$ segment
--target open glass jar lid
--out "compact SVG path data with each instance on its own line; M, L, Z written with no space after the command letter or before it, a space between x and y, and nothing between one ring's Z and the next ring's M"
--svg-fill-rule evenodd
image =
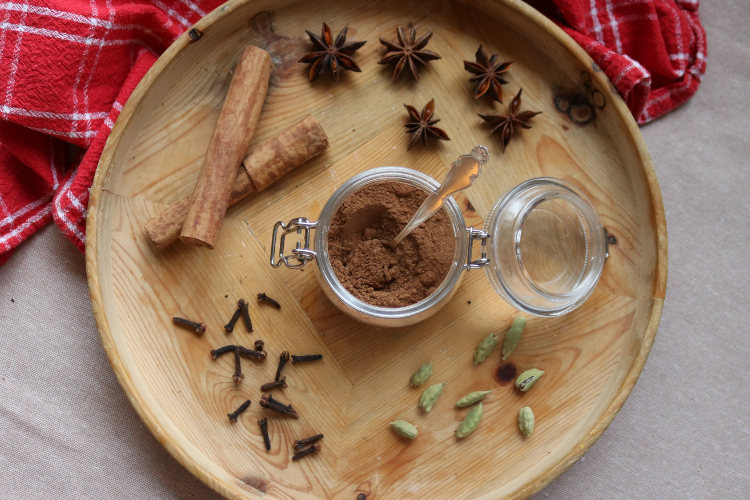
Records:
M337 189L322 209L319 220L315 223L303 217L275 223L270 260L273 267L301 268L314 259L316 276L327 297L344 312L355 319L372 325L396 327L416 323L433 315L449 301L459 286L465 270L484 268L493 287L506 302L522 311L539 316L560 316L580 306L592 292L598 282L606 256L605 234L598 216L592 205L578 189L562 180L551 178L536 178L523 182L501 197L490 210L483 229L466 228L462 213L452 196L446 199L442 209L449 219L453 234L453 260L444 279L422 300L404 307L381 307L366 302L356 297L339 281L332 266L329 248L329 237L334 216L346 199L369 185L390 182L406 184L428 193L434 192L441 184L424 173L402 167L380 167L363 172L351 178ZM481 257L473 261L472 252L475 243L481 243ZM286 238L297 233L295 247L288 252Z
M527 313L539 316L558 316L578 308L593 291L600 278L607 252L605 233L595 209L582 193L572 185L556 178L534 178L519 184L499 199L489 212L482 234L482 258L481 262L494 289L509 304Z

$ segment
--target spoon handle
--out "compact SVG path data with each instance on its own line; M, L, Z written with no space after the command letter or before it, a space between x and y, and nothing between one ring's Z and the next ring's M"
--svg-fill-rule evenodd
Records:
M443 182L439 189L427 197L409 222L396 237L388 245L393 249L409 234L422 223L438 211L443 205L446 198L456 192L470 187L481 172L481 168L489 160L489 154L487 148L483 146L475 146L469 155L462 155L450 166Z

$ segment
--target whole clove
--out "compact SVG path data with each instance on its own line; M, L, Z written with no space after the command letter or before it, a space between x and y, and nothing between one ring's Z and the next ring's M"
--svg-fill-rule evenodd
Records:
M262 340L256 340L254 344L256 352L257 351L263 351L264 349L264 341Z
M318 434L313 436L303 439L295 441L293 446L295 451L299 451L303 449L307 445L317 442L325 436L322 434Z
M299 418L299 415L296 411L291 404L286 405L276 400L269 394L263 394L259 402L261 407L269 409L278 413L291 416L294 418Z
M280 356L280 360L275 377L275 381L278 381L282 370L287 361L290 359L290 355L288 351L283 351Z
M322 359L323 355L319 354L315 355L293 355L291 356L292 360L292 364L297 364L295 363L301 362L312 361Z
M233 351L234 351L236 346L234 345L226 345L228 346L221 347L217 349L213 350L210 351L213 356L214 361L215 360L221 355L228 352Z
M238 416L243 412L250 406L251 402L250 400L247 400L239 406L234 412L227 414L230 420L234 423L236 423L237 419Z
M293 407L291 403L287 405L285 405L279 401L273 398L272 394L268 392L267 399L270 404L278 407L283 408L296 418L300 418L296 411Z
M268 432L267 424L267 420L268 419L264 418L257 421L259 425L264 439L265 446L267 451L270 451L271 447L270 438Z
M235 346L234 355L235 353L235 372L232 378L236 385L240 383L245 378L241 371L240 348L240 346Z
M227 345L211 351L214 361L222 354L233 351L235 354L235 372L232 378L235 384L239 384L245 378L241 371L241 367L240 354L242 354L256 358L263 361L267 355L265 351L255 351L239 345Z
M269 297L264 293L259 293L257 296L257 300L260 302L265 302L274 307L277 309L281 309L281 305L275 300Z
M279 387L283 388L287 388L286 377L285 377L280 380L263 384L261 387L261 391L265 393L275 388Z
M292 460L296 461L310 454L315 453L319 453L321 449L321 445L317 443L311 447L301 451L293 455Z
M249 314L248 303L243 299L238 300L238 306L243 318L246 327L249 332L253 332L252 322Z
M247 348L242 346L238 346L239 349L241 353L246 355L249 356L257 358L257 359L262 361L263 360L267 357L267 353L264 351L258 351L250 349Z
M195 330L196 334L201 335L206 332L206 325L203 323L192 321L184 318L178 317L173 317L173 322L179 324L187 326Z
M238 308L235 312L230 320L227 325L224 326L224 328L227 333L231 333L233 330L235 324L239 318L241 314L241 310Z

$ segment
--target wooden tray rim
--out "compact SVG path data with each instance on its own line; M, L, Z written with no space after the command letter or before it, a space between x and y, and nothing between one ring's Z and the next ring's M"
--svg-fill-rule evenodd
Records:
M260 499L266 496L245 490L240 494L226 485L223 480L194 461L190 454L175 440L165 433L136 389L127 370L122 363L109 327L99 283L97 222L102 190L108 179L110 166L121 137L140 101L151 85L183 48L191 43L188 29L162 54L138 85L124 106L109 136L100 159L91 190L86 230L87 235L85 247L87 278L92 308L104 349L117 379L138 415L149 430L171 455L192 474L213 490L227 498L240 500L245 495ZM616 395L586 437L577 443L566 456L539 477L526 483L506 500L524 500L544 488L583 456L613 421L633 389L649 355L660 322L666 288L668 261L668 242L665 213L659 184L649 152L636 122L622 99L613 99L613 106L625 125L640 157L654 210L652 214L657 243L653 303L649 320L638 352ZM545 30L575 56L584 66L591 67L594 61L569 35L535 9L520 0L492 0L515 10ZM197 30L205 29L221 18L255 0L229 0L192 25ZM610 85L609 79L601 72L594 72L592 76L603 88Z

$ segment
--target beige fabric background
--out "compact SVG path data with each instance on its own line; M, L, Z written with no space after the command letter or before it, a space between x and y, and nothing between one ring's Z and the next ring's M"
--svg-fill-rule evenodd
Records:
M702 1L701 12L709 43L708 72L698 93L686 106L641 129L654 159L663 194L669 230L669 274L666 304L655 344L639 382L617 418L586 456L546 489L536 495L533 500L704 499L750 500L750 228L750 138L750 107L747 87L750 80L750 0ZM217 495L184 470L158 443L139 420L116 381L99 340L89 302L83 257L54 226L49 226L19 248L7 264L0 268L0 499L218 499Z

